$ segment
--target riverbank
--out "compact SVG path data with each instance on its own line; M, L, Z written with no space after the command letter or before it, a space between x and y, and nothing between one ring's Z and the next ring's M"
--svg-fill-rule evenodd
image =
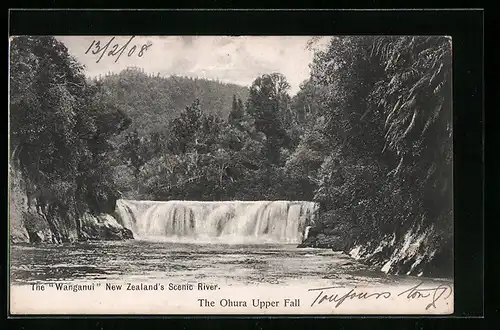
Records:
M443 242L442 235L433 225L427 227L417 224L406 231L398 237L395 233L378 238L374 233L373 237L365 236L355 237L347 230L339 230L311 229L311 234L299 247L309 247L330 248L335 251L339 251L368 266L375 267L385 274L453 278L453 254L450 242Z
M42 204L34 197L29 203L25 188L26 184L18 171L11 169L10 175L9 214L10 241L12 244L21 243L52 243L56 244L92 240L122 240L134 238L132 231L124 227L116 220L114 216L108 213L93 214L86 212L82 215L78 217L69 215L64 217L57 213L51 212L50 204Z
M125 240L134 238L132 231L122 226L112 215L106 214L102 214L94 215L86 213L78 219L53 219L51 224L42 213L36 213L31 210L26 212L27 220L17 217L10 217L11 225L10 239L11 244L28 243L51 243L55 244L68 243L72 243L81 241L104 240Z

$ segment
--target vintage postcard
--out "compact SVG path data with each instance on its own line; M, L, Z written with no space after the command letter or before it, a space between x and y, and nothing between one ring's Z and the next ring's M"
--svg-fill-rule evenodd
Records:
M452 180L452 39L444 36L14 36L10 37L9 144L10 311L11 315L84 314L238 314L271 315L292 314L452 314L454 310Z

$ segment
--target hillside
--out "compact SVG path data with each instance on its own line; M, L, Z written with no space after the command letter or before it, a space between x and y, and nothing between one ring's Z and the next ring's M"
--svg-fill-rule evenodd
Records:
M205 113L214 115L226 119L231 109L234 94L245 101L248 96L248 88L238 85L209 80L184 77L165 77L149 75L135 68L129 68L117 74L109 75L101 79L104 101L111 103L126 113L132 121L127 131L137 130L141 135L160 131L173 119L177 117L183 110L197 99L199 99L201 107Z

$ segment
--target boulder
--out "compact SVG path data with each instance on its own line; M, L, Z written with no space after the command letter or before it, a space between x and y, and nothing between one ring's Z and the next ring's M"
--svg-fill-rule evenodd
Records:
M96 216L87 213L81 218L82 228L82 240L117 240L134 239L133 234L130 229L125 228L112 216L108 214L101 214Z
M302 248L306 247L323 248L330 248L336 251L343 251L346 247L346 240L342 236L338 235L329 235L321 233L314 236L310 236L297 247Z

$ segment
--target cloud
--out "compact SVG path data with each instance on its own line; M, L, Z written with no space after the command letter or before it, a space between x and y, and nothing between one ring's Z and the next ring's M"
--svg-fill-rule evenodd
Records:
M94 55L89 52L85 53L94 40L103 46L112 38L104 36L93 37L83 36L62 36L57 38L67 46L70 53L85 65L88 76L95 76L109 72L118 72L129 66L137 66L143 68L146 73L159 73L164 76L179 75L212 79L249 86L259 75L272 72L280 72L286 76L292 87L290 93L296 93L301 82L309 77L309 65L313 57L312 51L306 49L307 41L312 37L302 36L242 36L238 37L226 36L136 36L131 42L117 62L115 57L105 56L97 63L98 55ZM130 37L122 36L115 38L115 42L119 44L118 49L130 39ZM142 57L138 56L142 45L151 44L149 48L142 53ZM128 56L127 51L136 45L136 50L132 56Z

